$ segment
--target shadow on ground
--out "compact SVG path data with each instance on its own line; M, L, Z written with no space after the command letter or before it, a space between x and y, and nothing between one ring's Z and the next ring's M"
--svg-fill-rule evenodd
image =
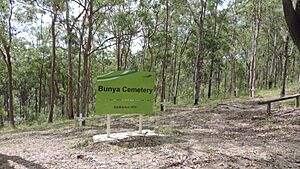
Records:
M148 137L142 136L138 136L136 137L131 137L124 139L120 140L117 142L113 142L109 143L112 145L116 145L120 147L126 148L130 148L147 147L154 147L165 144L170 144L186 142L182 139L179 139L172 136L146 136Z
M15 167L10 165L9 162L10 161L11 161L18 164L23 166L27 168L28 169L45 169L44 167L40 165L24 159L18 156L10 156L3 154L0 153L0 169L15 169Z

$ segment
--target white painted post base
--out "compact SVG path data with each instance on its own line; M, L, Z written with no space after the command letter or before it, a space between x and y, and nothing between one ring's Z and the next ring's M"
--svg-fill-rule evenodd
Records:
M107 138L110 138L110 126L111 120L111 116L109 113L107 116Z
M139 117L139 129L138 133L141 134L142 134L142 118L144 116L140 114Z

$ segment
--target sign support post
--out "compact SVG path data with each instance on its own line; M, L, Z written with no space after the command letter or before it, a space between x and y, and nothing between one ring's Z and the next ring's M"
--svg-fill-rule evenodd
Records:
M143 115L141 113L139 116L139 129L138 133L141 134L142 134L142 119Z
M111 114L107 114L107 138L110 138L110 128L111 118Z

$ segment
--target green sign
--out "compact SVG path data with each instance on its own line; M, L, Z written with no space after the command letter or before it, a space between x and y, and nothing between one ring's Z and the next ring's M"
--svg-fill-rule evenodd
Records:
M97 77L97 84L96 113L99 114L143 114L152 113L153 105L154 81L154 73L148 72L119 71L114 72L110 73Z

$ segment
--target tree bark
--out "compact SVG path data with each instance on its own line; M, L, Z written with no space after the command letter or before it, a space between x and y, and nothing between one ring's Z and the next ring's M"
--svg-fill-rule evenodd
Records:
M66 1L66 18L67 36L67 45L68 65L67 85L67 109L68 119L74 119L73 104L73 87L72 70L73 72L72 65L72 29L70 25L69 16L69 1Z
M214 58L212 55L210 66L209 78L208 89L208 97L210 100L211 96L212 84L213 72Z
M296 8L293 7L293 5L292 0L282 0L283 7L285 19L289 30L289 32L292 38L294 43L297 47L300 52L300 15L300 0L297 0Z
M275 33L274 41L273 45L272 54L272 60L270 74L271 72L271 78L269 78L269 89L271 89L275 80L275 76L274 73L275 75L276 65L276 55L277 39L277 34Z
M256 59L257 55L258 41L260 28L261 12L262 4L261 0L258 0L258 3L253 5L255 5L255 30L253 39L252 50L252 54L250 68L250 74L249 91L249 97L255 97L255 91L256 73Z
M13 34L12 22L13 8L13 2L14 1L10 0L9 14L8 23L8 38L6 39L1 39L3 47L4 47L5 53L1 50L1 54L3 55L7 68L8 84L7 92L8 94L8 112L9 126L13 128L15 128L14 118L13 99L13 91L12 93L13 87L12 66L11 57L11 49Z
M0 116L0 129L4 127L3 115L1 113Z
M204 29L204 22L205 18L206 6L207 1L205 0L201 0L201 5L200 14L197 20L195 17L194 19L196 22L198 27L197 32L197 54L196 65L195 78L194 97L194 105L198 105L199 104L200 92L202 75L203 59L203 43L202 45L203 38L202 40Z
M180 79L181 67L181 61L182 63L181 59L178 64L178 69L176 82L175 87L173 94L173 103L176 104L177 104L177 101L178 91ZM185 40L182 45L180 51L180 55L178 56L182 56L184 53L186 49L186 47L191 35L191 31L190 30L185 39Z
M39 79L38 98L38 113L36 117L37 119L40 113L41 115L42 99L42 93L43 77L44 72L43 74L45 55L45 54L43 46L44 44L43 33L42 18L41 20L41 30L40 34L41 38L42 50L41 55L42 53L42 60L40 64Z
M164 111L164 108L163 103L165 99L165 91L166 81L166 77L165 73L167 68L166 69L167 63L167 59L169 47L168 43L169 37L168 39L169 31L168 33L169 27L169 0L166 0L166 10L167 14L165 26L165 48L163 57L162 66L162 73L161 91L160 100L161 102L160 107L161 111Z
M286 39L285 48L284 57L285 55L284 59L285 58L283 70L282 80L282 84L281 97L284 97L285 96L286 86L287 73L288 65L288 57L289 59L288 48L289 38L287 35Z
M54 10L51 27L52 45L52 53L51 70L51 80L50 103L50 108L48 116L48 123L52 123L53 121L54 108L55 104L56 92L55 81L56 75L56 34L55 25L57 18L57 11L55 6L53 3L53 8Z
M82 116L85 117L87 113L87 109L88 105L87 106L88 100L87 102L88 96L89 78L89 58L92 45L93 35L93 6L94 0L90 0L89 4L88 21L88 36L86 46L83 57L83 79L82 98L82 106L81 113L82 111ZM83 125L85 125L85 121L84 120Z
M81 97L81 77L81 67L82 51L84 42L83 41L85 29L85 23L87 15L87 11L82 21L81 28L81 30L79 40L79 46L80 44L78 58L77 77L77 85L76 108L76 113L77 117L79 117L81 112L80 107L81 109L81 101L80 103Z

